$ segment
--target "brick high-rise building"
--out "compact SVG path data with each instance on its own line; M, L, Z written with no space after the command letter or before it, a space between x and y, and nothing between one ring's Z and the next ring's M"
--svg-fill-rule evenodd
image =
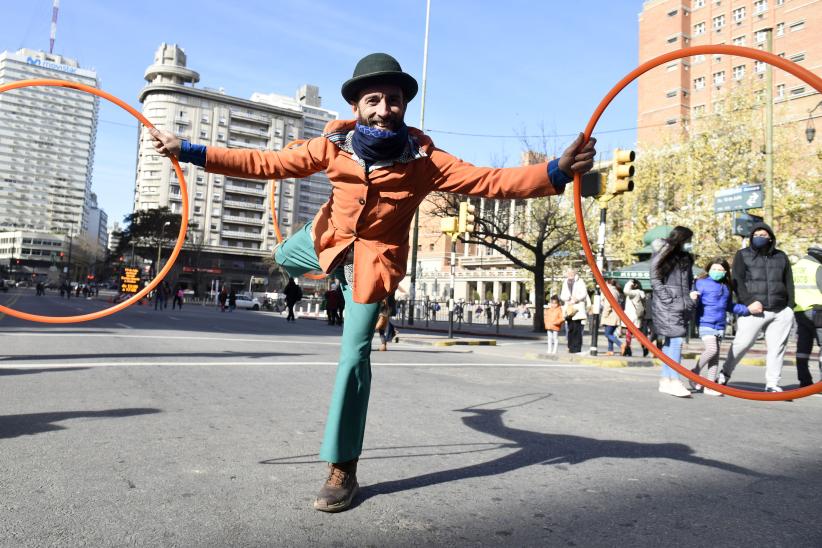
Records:
M816 73L822 72L822 2L799 0L646 0L639 16L639 59L640 63L662 54L686 47L711 44L737 45L765 49L767 29L772 29L772 53L791 60ZM767 65L748 58L732 56L705 55L672 61L645 74L638 81L638 139L640 146L657 144L700 114L712 112L723 93L737 82L764 78ZM809 85L781 70L773 68L775 124L804 123L810 110L819 103L822 96ZM821 107L813 115L822 116Z

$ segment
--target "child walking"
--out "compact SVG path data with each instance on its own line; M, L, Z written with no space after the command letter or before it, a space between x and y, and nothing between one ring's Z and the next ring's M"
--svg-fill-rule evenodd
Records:
M547 307L544 311L544 321L547 337L547 354L556 354L558 350L558 335L564 323L563 313L558 296L554 295L550 297Z
M697 308L697 314L699 329L699 335L703 342L704 349L696 366L693 371L698 374L707 367L704 377L711 381L715 381L718 375L719 347L724 334L726 323L726 311L746 317L750 312L745 305L733 302L732 295L732 283L728 275L730 268L726 260L719 258L714 258L704 267L708 275L697 280L695 284L695 289L699 294ZM720 392L704 387L704 395L723 396ZM692 387L698 391L701 387L695 383L691 383Z

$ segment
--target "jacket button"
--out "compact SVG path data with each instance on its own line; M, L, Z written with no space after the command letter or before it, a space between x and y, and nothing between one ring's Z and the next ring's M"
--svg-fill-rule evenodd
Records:
M361 198L358 200L360 205L365 205L366 201L363 199Z

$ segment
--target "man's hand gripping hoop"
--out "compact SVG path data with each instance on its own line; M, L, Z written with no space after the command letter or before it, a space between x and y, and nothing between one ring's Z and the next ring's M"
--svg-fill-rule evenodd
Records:
M765 401L781 401L795 399L822 392L822 381L810 386L783 392L757 392L738 389L718 384L697 375L665 355L632 323L620 306L617 300L605 286L605 280L598 268L588 239L583 217L581 197L581 177L577 172L574 176L574 209L581 242L589 266L604 296L633 335L656 357L687 378L727 395L745 399ZM587 125L584 134L584 141L587 143L599 119L606 108L619 92L641 75L653 68L673 60L696 55L721 54L750 58L773 65L800 79L822 93L822 78L797 64L770 53L746 47L722 45L706 45L682 49L659 56L648 61L639 66L617 83L599 104Z
M171 158L181 188L182 210L181 226L174 249L164 267L146 287L125 301L103 310L87 314L71 316L48 316L32 314L19 311L0 305L0 312L22 319L41 323L60 324L78 323L102 318L124 309L140 300L156 287L173 266L184 243L187 228L188 210L188 197L185 179L177 159ZM0 86L0 93L16 89L28 87L65 87L92 94L112 102L128 112L148 128L155 127L142 114L123 101L112 95L96 88L75 82L52 79L32 79L12 82Z

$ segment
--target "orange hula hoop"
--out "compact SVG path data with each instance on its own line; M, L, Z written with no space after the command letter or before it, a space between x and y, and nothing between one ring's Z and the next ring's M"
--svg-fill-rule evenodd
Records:
M278 225L278 220L275 205L275 192L277 180L273 178L270 183L269 199L272 217L272 223L278 243L282 243L284 239ZM319 274L305 273L302 277L315 280L321 280L327 278L328 274ZM295 140L288 143L285 148L292 148L292 146L301 146L306 140Z
M177 158L170 157L181 187L182 211L181 225L175 246L165 266L146 287L128 299L109 308L88 314L69 316L49 316L32 314L19 311L0 305L0 311L10 316L29 321L52 324L67 324L84 322L102 318L124 309L138 302L157 286L173 266L184 243L187 229L188 211L188 198L186 182ZM120 99L99 89L79 83L54 79L31 79L18 81L0 85L0 93L11 90L28 87L63 87L85 92L107 100L117 105L139 120L145 127L153 129L154 125L150 122L138 111Z
M605 280L597 265L588 239L582 211L581 192L581 175L574 174L574 209L580 238L587 262L604 296L633 335L656 357L685 377L727 395L744 399L763 401L784 401L808 396L822 392L822 381L806 387L782 392L757 392L729 387L708 380L693 373L661 352L629 319L615 297L605 287ZM745 47L722 45L706 45L686 48L658 56L640 65L616 84L599 104L590 119L584 131L584 141L587 143L601 115L617 94L637 78L649 70L672 60L702 54L724 54L749 58L770 64L787 72L822 92L822 79L805 68L771 53Z

